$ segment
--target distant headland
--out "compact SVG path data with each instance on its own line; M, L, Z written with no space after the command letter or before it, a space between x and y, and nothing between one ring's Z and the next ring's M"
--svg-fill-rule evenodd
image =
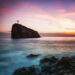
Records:
M11 32L11 38L40 38L40 36L38 32L32 29L26 27L18 23L14 23L16 24L13 24Z

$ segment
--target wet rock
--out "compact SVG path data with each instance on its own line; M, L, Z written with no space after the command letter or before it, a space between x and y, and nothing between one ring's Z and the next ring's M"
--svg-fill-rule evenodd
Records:
M13 75L75 75L75 57L74 56L72 57L64 57L60 59L60 60L53 56L53 57L48 58L46 57L40 60L40 65L36 66L26 67L16 70ZM53 64L55 65L51 66L53 62ZM38 67L39 67L39 68L38 69Z
M51 74L51 67L49 65L45 65L44 67L43 65L41 72L42 70L42 74L49 75L47 74Z
M70 62L69 60L71 67L71 72L75 75L75 56L73 56L70 58Z
M13 24L11 33L11 37L14 38L39 38L40 36L38 32L29 28L26 27L20 24L16 23L17 24Z
M70 73L71 69L71 65L69 61L70 61L70 58L68 57L63 57L63 58L59 60L57 64L53 67L52 67L51 71L56 73L56 75L64 75L65 74Z
M43 58L45 59L40 60L40 63L56 63L58 60L58 58L57 58L53 56L54 57L47 58Z
M49 58L45 58L41 60L40 59L40 63L45 63L50 61Z
M28 58L35 58L41 55L37 54L31 54L26 57Z
M14 75L40 75L40 71L36 68L38 67L32 66L30 67L26 67L18 69L12 74Z
M24 67L24 68L17 69L13 74L14 75L28 75L30 73L28 67Z

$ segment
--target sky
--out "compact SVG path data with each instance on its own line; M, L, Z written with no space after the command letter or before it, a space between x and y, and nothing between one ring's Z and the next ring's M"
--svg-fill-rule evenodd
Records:
M60 32L59 33L63 32L67 33L65 32L71 33L75 33L75 0L0 0L0 32L10 32L12 28L12 25L17 22L18 19L19 21L19 23L23 25L33 29L41 33L56 33Z

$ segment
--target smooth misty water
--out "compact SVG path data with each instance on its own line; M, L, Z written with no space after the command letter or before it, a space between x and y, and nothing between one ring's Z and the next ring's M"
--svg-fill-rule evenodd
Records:
M17 69L24 66L37 65L39 64L39 60L45 56L54 56L61 57L65 55L66 56L68 56L75 55L75 37L46 37L31 39L11 39L9 35L0 35L0 75L12 75L13 72ZM31 59L26 58L27 54L28 55L31 54L40 54L42 55L37 58Z

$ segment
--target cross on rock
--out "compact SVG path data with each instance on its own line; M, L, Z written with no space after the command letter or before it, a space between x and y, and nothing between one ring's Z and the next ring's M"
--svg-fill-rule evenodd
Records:
M19 24L19 20L17 20L18 25Z

